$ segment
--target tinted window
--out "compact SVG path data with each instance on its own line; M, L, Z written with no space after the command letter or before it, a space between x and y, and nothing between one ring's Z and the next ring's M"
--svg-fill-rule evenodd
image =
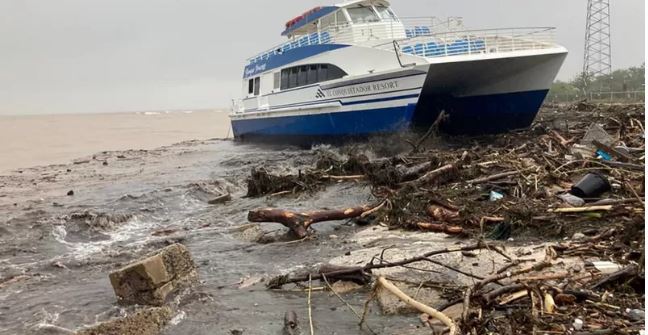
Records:
M273 89L278 89L280 88L281 80L281 73L279 72L275 72L273 75Z
M289 87L289 71L285 70L282 70L281 73L281 89L285 89Z
M297 87L297 77L299 69L298 67L293 67L295 68L290 69L289 86L288 88L292 88Z
M303 66L299 67L299 73L298 77L297 86L304 86L308 84L308 83L307 79L309 66Z
M292 88L315 84L320 82L342 78L347 74L342 69L330 64L312 64L310 65L293 67L281 70L281 90L291 89Z
M260 91L260 77L258 77L254 79L254 95L259 95Z
M345 76L347 74L339 68L335 66L330 66L329 69L328 73L327 80L332 80L341 78Z
M248 83L248 94L252 94L254 91L254 79L250 79Z
M328 65L326 64L322 64L319 66L318 73L318 78L320 81L324 81L328 80Z
M318 82L317 71L317 65L310 65L307 74L307 85L314 84Z

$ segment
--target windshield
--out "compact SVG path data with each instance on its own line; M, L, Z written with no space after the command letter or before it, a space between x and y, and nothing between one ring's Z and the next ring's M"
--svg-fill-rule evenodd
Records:
M372 9L371 7L357 6L359 7L352 7L347 9L348 12L353 23L362 23L375 22L379 22L380 20L376 13Z
M394 13L388 7L381 5L374 6L382 19L387 20L397 20L397 19Z

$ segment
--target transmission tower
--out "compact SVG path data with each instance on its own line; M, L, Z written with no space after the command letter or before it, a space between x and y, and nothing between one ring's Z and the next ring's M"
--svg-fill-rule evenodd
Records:
M585 44L584 66L583 73L586 84L593 78L597 76L611 74L611 43L610 20L610 7L609 0L588 0L588 8Z

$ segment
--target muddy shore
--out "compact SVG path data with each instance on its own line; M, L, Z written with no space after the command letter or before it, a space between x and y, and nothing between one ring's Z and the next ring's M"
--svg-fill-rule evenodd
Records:
M376 202L382 199L365 180L339 180L282 194L280 189L255 197L247 196L250 172L261 167L275 175L299 175L316 166L322 157L348 158L350 153L361 154L371 161L407 154L413 149L401 136L340 147L318 146L308 150L293 147L240 144L224 140L187 141L151 150L110 151L79 158L70 163L22 169L0 177L0 334L56 334L130 313L133 309L118 305L108 279L109 272L151 251L179 241L190 250L199 269L200 284L180 296L174 315L162 334L282 334L284 312L295 311L302 322L306 322L306 294L298 286L268 291L265 281L278 275L306 271L323 263L359 266L386 249L395 249L388 256L397 259L436 249L468 244L485 235L483 224L461 221L467 235L451 236L409 226L395 227L385 220L360 226L346 220L314 225L314 237L295 242L286 236L286 227L272 222L251 226L247 218L249 210L264 207L287 208L302 211L325 208L340 208ZM513 230L502 240L508 253L541 259L547 245L573 240L576 233L600 233L614 220L624 232L616 236L624 245L617 254L643 252L643 239L639 248L637 237L644 234L642 203L614 216L563 218L553 221L525 222L518 212ZM507 152L523 145L515 140L531 141L547 133L538 129L549 127L570 138L571 114L560 115L557 108L546 108L533 129L506 137L479 139L434 139L425 144L438 151L439 163L490 142L493 152ZM313 294L313 313L317 334L364 334L369 332L358 327L358 320L336 296L322 290ZM476 279L439 266L429 265L425 273L391 269L379 274L408 279L413 283L431 282L455 285L441 290L427 290L426 302L437 307L455 298L459 287L473 284ZM366 322L378 334L430 334L430 328L414 313L386 315L377 303L371 308ZM556 198L536 198L537 194L506 193L507 183L479 191L487 197L472 200L468 213L509 218L510 207L488 201L489 190L501 192L513 202L528 196L538 200L525 213L546 208ZM504 261L500 255L484 252L476 259L461 254L442 258L445 263L483 277L493 273L495 263ZM595 259L618 261L613 252L606 257L576 254L564 257L560 270ZM368 286L344 296L349 303L361 309L371 290ZM624 309L646 308L637 298L644 293L627 293ZM233 199L225 203L209 203L225 190ZM610 194L617 198L629 198L631 193L618 188ZM459 189L451 200L461 202L459 198L470 194ZM644 185L636 185L637 197L643 198ZM575 171L564 179L577 179L583 171ZM497 172L491 165L485 165L487 176ZM412 134L404 138L414 142L419 136ZM561 151L555 160L563 160L565 155ZM643 121L643 106L637 116ZM493 155L489 161L502 159Z

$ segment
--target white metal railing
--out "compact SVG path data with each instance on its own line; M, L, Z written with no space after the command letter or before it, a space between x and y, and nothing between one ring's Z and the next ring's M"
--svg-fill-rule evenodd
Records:
M476 30L450 31L441 33L436 33L397 40L401 53L430 58L463 55L495 53L542 49L550 48L555 46L555 29L547 27L535 27L531 28L515 28ZM393 49L393 42L388 42L373 47L385 49Z
M525 50L544 49L555 45L554 28L545 27L472 30L464 30L463 25L463 20L458 17L443 19L432 17L420 17L359 24L350 24L338 26L331 26L324 30L294 37L290 40L265 51L254 57L248 59L249 64L260 63L270 58L270 56L294 49L311 45L328 44L346 44L361 45L386 49L393 49L393 41L397 41L401 48L401 53L427 57L441 57L459 55L507 52Z
M357 24L346 24L328 27L306 35L294 36L288 41L275 46L256 55L246 60L251 64L261 62L267 59L272 55L277 54L293 49L306 46L324 44L370 44L382 40L390 40L427 35L435 33L459 30L463 29L463 19L459 17L440 18L436 17L410 17L399 19L383 19L382 21Z

